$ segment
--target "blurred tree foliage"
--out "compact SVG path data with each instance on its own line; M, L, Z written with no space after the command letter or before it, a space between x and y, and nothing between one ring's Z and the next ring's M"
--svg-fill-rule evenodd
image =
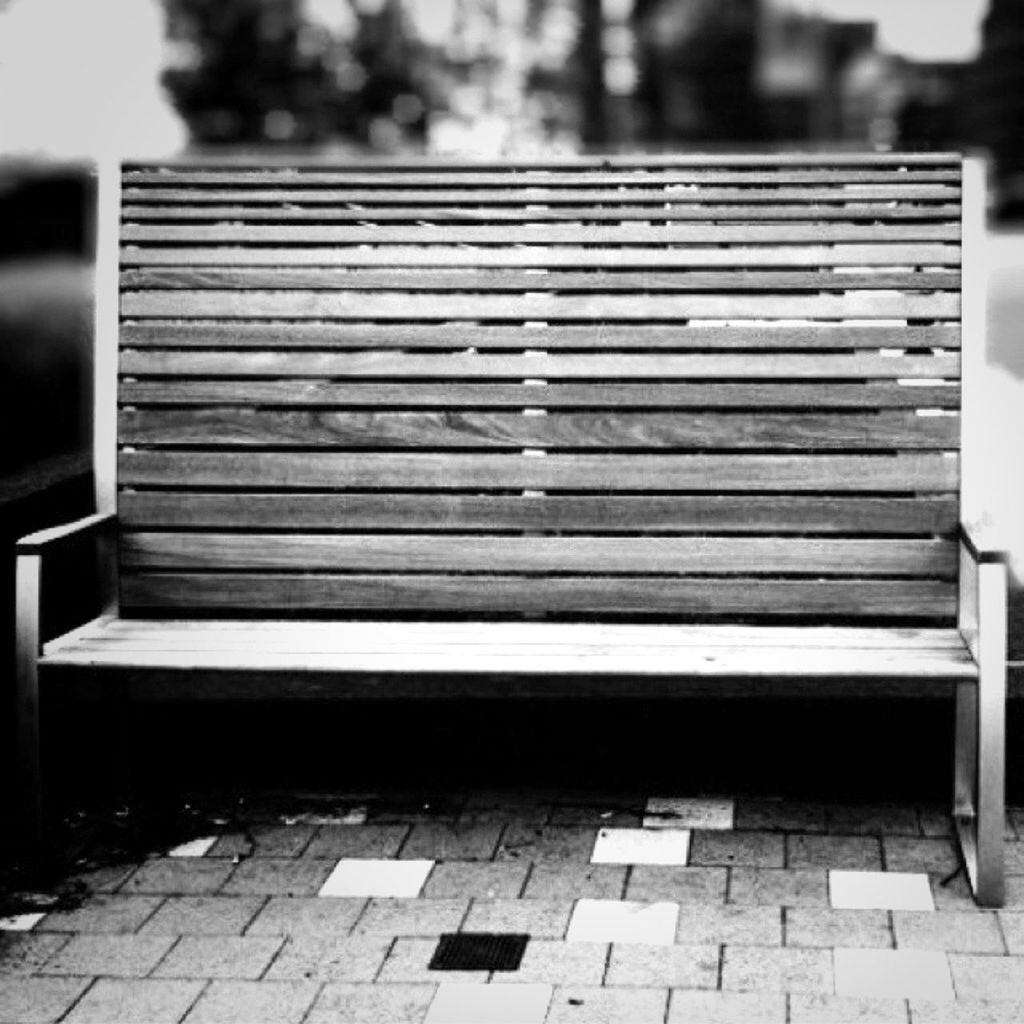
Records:
M347 0L337 0L339 11L349 17L348 32L309 20L305 0L165 0L173 64L164 71L163 81L198 144L266 144L310 145L345 138L391 148L422 137L427 106L422 51L406 27L400 0L389 0L369 11Z

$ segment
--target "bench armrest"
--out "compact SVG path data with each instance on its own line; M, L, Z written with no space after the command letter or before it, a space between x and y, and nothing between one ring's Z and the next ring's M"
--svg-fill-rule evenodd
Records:
M116 519L114 513L101 513L90 515L69 523L37 531L18 540L15 549L16 556L43 555L46 548L66 538L81 534L87 534L113 525Z
M1009 558L1007 551L993 547L988 546L983 534L979 528L961 522L959 526L959 535L962 546L976 565L991 563L1000 563L1008 566Z

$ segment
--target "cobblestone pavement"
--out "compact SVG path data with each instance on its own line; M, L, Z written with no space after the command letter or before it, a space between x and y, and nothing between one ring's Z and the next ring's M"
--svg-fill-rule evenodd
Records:
M0 932L0 1023L272 1024L456 1024L759 1022L1016 1022L1024 1019L1024 828L1024 811L1010 811L1007 824L1008 899L1002 912L978 910L970 898L958 865L946 813L934 807L799 804L782 800L674 799L669 796L476 792L434 797L336 798L329 813L258 815L130 863L103 866L76 879L85 897L61 909L4 918ZM468 935L464 946L445 940L453 962L437 962L442 935Z

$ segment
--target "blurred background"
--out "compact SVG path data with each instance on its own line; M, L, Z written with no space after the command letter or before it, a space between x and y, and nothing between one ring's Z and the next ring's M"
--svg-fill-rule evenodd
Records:
M375 157L547 157L588 153L849 149L964 150L988 156L991 191L988 266L993 312L986 341L992 458L988 471L990 527L1014 555L1012 654L1024 683L1024 472L1018 452L1024 433L1024 46L1023 0L91 0L0 0L0 483L0 681L8 670L14 537L88 511L95 166L108 158Z

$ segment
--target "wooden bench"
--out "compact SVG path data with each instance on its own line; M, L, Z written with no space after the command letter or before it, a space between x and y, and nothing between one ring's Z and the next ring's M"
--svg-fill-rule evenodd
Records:
M665 696L700 694L956 694L955 815L977 900L1002 902L1006 565L961 526L961 242L968 360L983 358L982 212L980 170L957 156L850 155L583 160L551 164L272 167L129 165L102 186L96 425L97 515L23 540L18 547L20 760L30 833L39 828L38 684L108 688L131 699ZM41 559L56 542L88 532L99 542L105 614L46 645L39 631ZM968 475L977 468L967 433Z

